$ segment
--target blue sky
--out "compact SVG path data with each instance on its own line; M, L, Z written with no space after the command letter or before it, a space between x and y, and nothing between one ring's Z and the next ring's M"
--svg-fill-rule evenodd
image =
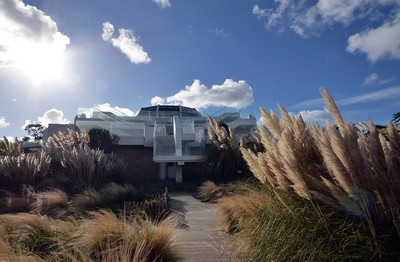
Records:
M326 87L338 103L343 115L348 121L366 122L370 116L379 125L391 120L392 114L400 110L400 0L321 0L315 1L275 0L125 0L118 1L16 0L0 0L0 136L26 136L22 127L28 123L72 123L79 107L91 107L96 104L108 104L132 115L142 107L158 103L177 103L196 108L205 116L227 106L239 111L245 116L250 113L259 118L259 106L276 111L278 102L293 114L300 114L308 121L323 121L328 118L319 93L320 87Z

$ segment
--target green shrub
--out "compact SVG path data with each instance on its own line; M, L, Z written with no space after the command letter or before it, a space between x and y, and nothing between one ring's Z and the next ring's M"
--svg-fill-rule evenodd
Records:
M104 129L98 128L93 128L89 130L88 134L90 138L89 146L93 149L98 149L102 150L107 153L111 153L114 149L114 144L118 144L119 138L117 135L111 135L109 131Z

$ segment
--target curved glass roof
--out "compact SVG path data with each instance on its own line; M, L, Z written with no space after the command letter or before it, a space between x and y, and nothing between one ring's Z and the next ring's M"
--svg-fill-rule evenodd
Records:
M169 116L178 115L184 117L198 117L202 115L196 110L197 109L178 105L156 105L158 106L153 106L141 108L138 114L138 116L152 116L165 117Z

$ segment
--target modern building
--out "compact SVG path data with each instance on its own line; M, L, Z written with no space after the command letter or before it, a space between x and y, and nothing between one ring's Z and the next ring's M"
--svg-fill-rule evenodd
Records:
M139 112L134 116L129 116L120 111L108 106L101 105L90 108L79 108L74 123L78 130L89 130L93 128L100 128L108 130L112 134L118 135L120 139L118 147L125 148L125 152L133 151L142 152L140 156L135 157L144 157L149 155L148 150L152 152L152 164L158 165L158 175L160 179L174 178L178 184L183 180L184 166L193 163L199 162L204 158L208 137L207 131L208 125L207 117L202 116L196 109L177 105L160 105L141 108ZM233 128L236 134L247 134L256 127L256 118L250 114L248 118L241 118L239 112L229 112L213 118L222 121L232 128Z

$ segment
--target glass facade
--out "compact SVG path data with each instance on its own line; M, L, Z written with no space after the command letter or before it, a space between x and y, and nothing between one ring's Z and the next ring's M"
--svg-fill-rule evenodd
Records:
M91 108L80 108L75 119L75 125L81 130L95 128L102 128L107 130L111 133L120 136L120 145L142 145L148 147L153 147L153 160L157 162L175 162L198 161L205 155L206 149L208 123L206 118L202 116L196 109L177 105L161 105L142 108L135 116L127 115L113 107L102 106ZM248 133L252 128L256 126L256 119L252 116L247 119L242 119L237 111L232 113L225 113L215 118L226 123L240 133Z

